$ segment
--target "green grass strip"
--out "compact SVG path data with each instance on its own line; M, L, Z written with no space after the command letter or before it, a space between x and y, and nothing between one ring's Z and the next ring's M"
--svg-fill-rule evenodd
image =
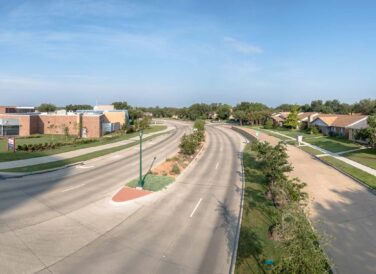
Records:
M330 156L325 156L320 158L321 160L345 173L358 180L370 187L374 189L376 189L376 176L374 176L357 168L350 165L344 162L334 158Z
M163 189L167 187L167 186L175 181L174 178L167 176L148 175L145 180L145 183L143 189L151 191L158 191ZM126 184L128 187L132 187L134 188L138 186L138 183L139 179L135 179Z
M265 194L267 190L266 185L266 179L262 171L262 166L256 160L255 152L251 151L251 146L247 145L243 154L243 160L245 175L245 183L244 198L243 213L236 264L236 269L235 273L265 273L266 267L262 262L270 259L277 262L281 251L280 244L269 237L269 227L274 224L274 218L277 216L278 212L271 201L265 198Z
M299 148L304 151L310 154L315 155L319 155L324 153L314 148L307 146L300 146Z
M68 159L60 160L48 163L33 165L22 167L7 169L0 170L2 172L23 172L21 173L30 172L42 171L62 167L67 165L89 160L102 156L122 150L139 144L139 141L135 141L135 142L121 146L119 146L98 151L86 154ZM167 133L161 133L146 138L142 141L146 141L161 135L165 134Z
M131 133L117 136L111 138L104 136L100 138L95 142L84 144L79 144L65 145L58 148L42 151L28 152L22 151L18 151L15 153L6 151L5 138L0 139L0 144L4 151L0 152L0 162L3 162L19 160L28 159L47 156L58 154L85 148L94 147L117 142L127 140L132 138L138 136L138 132ZM17 145L29 142L38 143L43 143L46 141L39 141L48 138L44 136L40 138L32 138L34 137L16 139L16 143ZM145 130L143 134L148 134L164 130L168 127L164 125L157 125ZM61 136L55 136L53 143L59 142L63 140ZM50 143L52 139L49 141Z

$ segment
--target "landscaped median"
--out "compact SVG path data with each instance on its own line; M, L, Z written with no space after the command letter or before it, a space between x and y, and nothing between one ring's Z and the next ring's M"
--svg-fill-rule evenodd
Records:
M120 189L112 199L112 201L118 203L130 201L164 189L175 181L177 176L179 176L183 170L187 168L189 165L196 157L202 149L204 144L205 138L204 122L200 120L197 120L194 125L195 129L194 133L188 135L184 135L181 139L179 153L173 157L166 159L166 161L160 164L148 172L143 178L143 182L142 189L140 189L140 178L138 178L126 183L124 187Z

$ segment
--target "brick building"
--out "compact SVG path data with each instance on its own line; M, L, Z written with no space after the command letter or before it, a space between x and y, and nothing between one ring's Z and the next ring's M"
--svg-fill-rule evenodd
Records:
M26 113L28 114L0 114L0 136L29 136L33 134L56 134L60 135L67 134L74 136L86 138L97 138L106 133L102 130L102 126L106 121L104 114L65 114L67 115L54 114Z

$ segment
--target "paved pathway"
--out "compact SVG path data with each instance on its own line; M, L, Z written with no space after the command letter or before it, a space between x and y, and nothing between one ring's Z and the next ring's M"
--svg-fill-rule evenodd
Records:
M80 149L58 154L21 160L12 161L4 162L0 162L0 170L21 167L34 165L48 163L61 160L72 158L86 154L111 148L125 145L133 143L139 140L138 136L130 138L130 139L103 145ZM154 133L144 134L143 138L147 138L158 134L168 132L175 128L169 125L165 130L161 131L153 132Z
M291 177L297 177L307 183L305 190L309 195L309 216L316 228L332 237L328 246L323 246L333 260L334 266L334 273L342 273L346 274L361 273L376 273L376 197L367 188L320 161L294 146L287 145L289 160L294 168ZM259 137L263 141L267 141L274 145L281 141L274 137L261 133ZM246 130L255 136L255 131L251 129Z
M334 153L303 141L302 144L310 147L320 151L324 154L323 155L319 155L320 157L328 155L333 157L350 165L370 174L376 176L376 170L347 158L339 155L349 152L354 151L361 150L361 149L345 151L346 152ZM288 138L292 140L297 140L294 138L278 132L273 131L269 131L271 132L284 137Z

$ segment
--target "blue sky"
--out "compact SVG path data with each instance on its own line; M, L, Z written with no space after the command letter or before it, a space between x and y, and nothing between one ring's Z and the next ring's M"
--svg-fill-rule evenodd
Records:
M123 0L61 1L15 1L0 0L0 104L37 105L42 102L51 102L61 106L71 103L104 104L123 99L134 105L184 106L196 102L221 102L233 104L242 101L259 101L272 106L282 103L304 103L316 99L339 99L346 102L353 102L363 98L376 98L376 1L317 0L313 1L283 0L235 1L214 0L134 1Z

